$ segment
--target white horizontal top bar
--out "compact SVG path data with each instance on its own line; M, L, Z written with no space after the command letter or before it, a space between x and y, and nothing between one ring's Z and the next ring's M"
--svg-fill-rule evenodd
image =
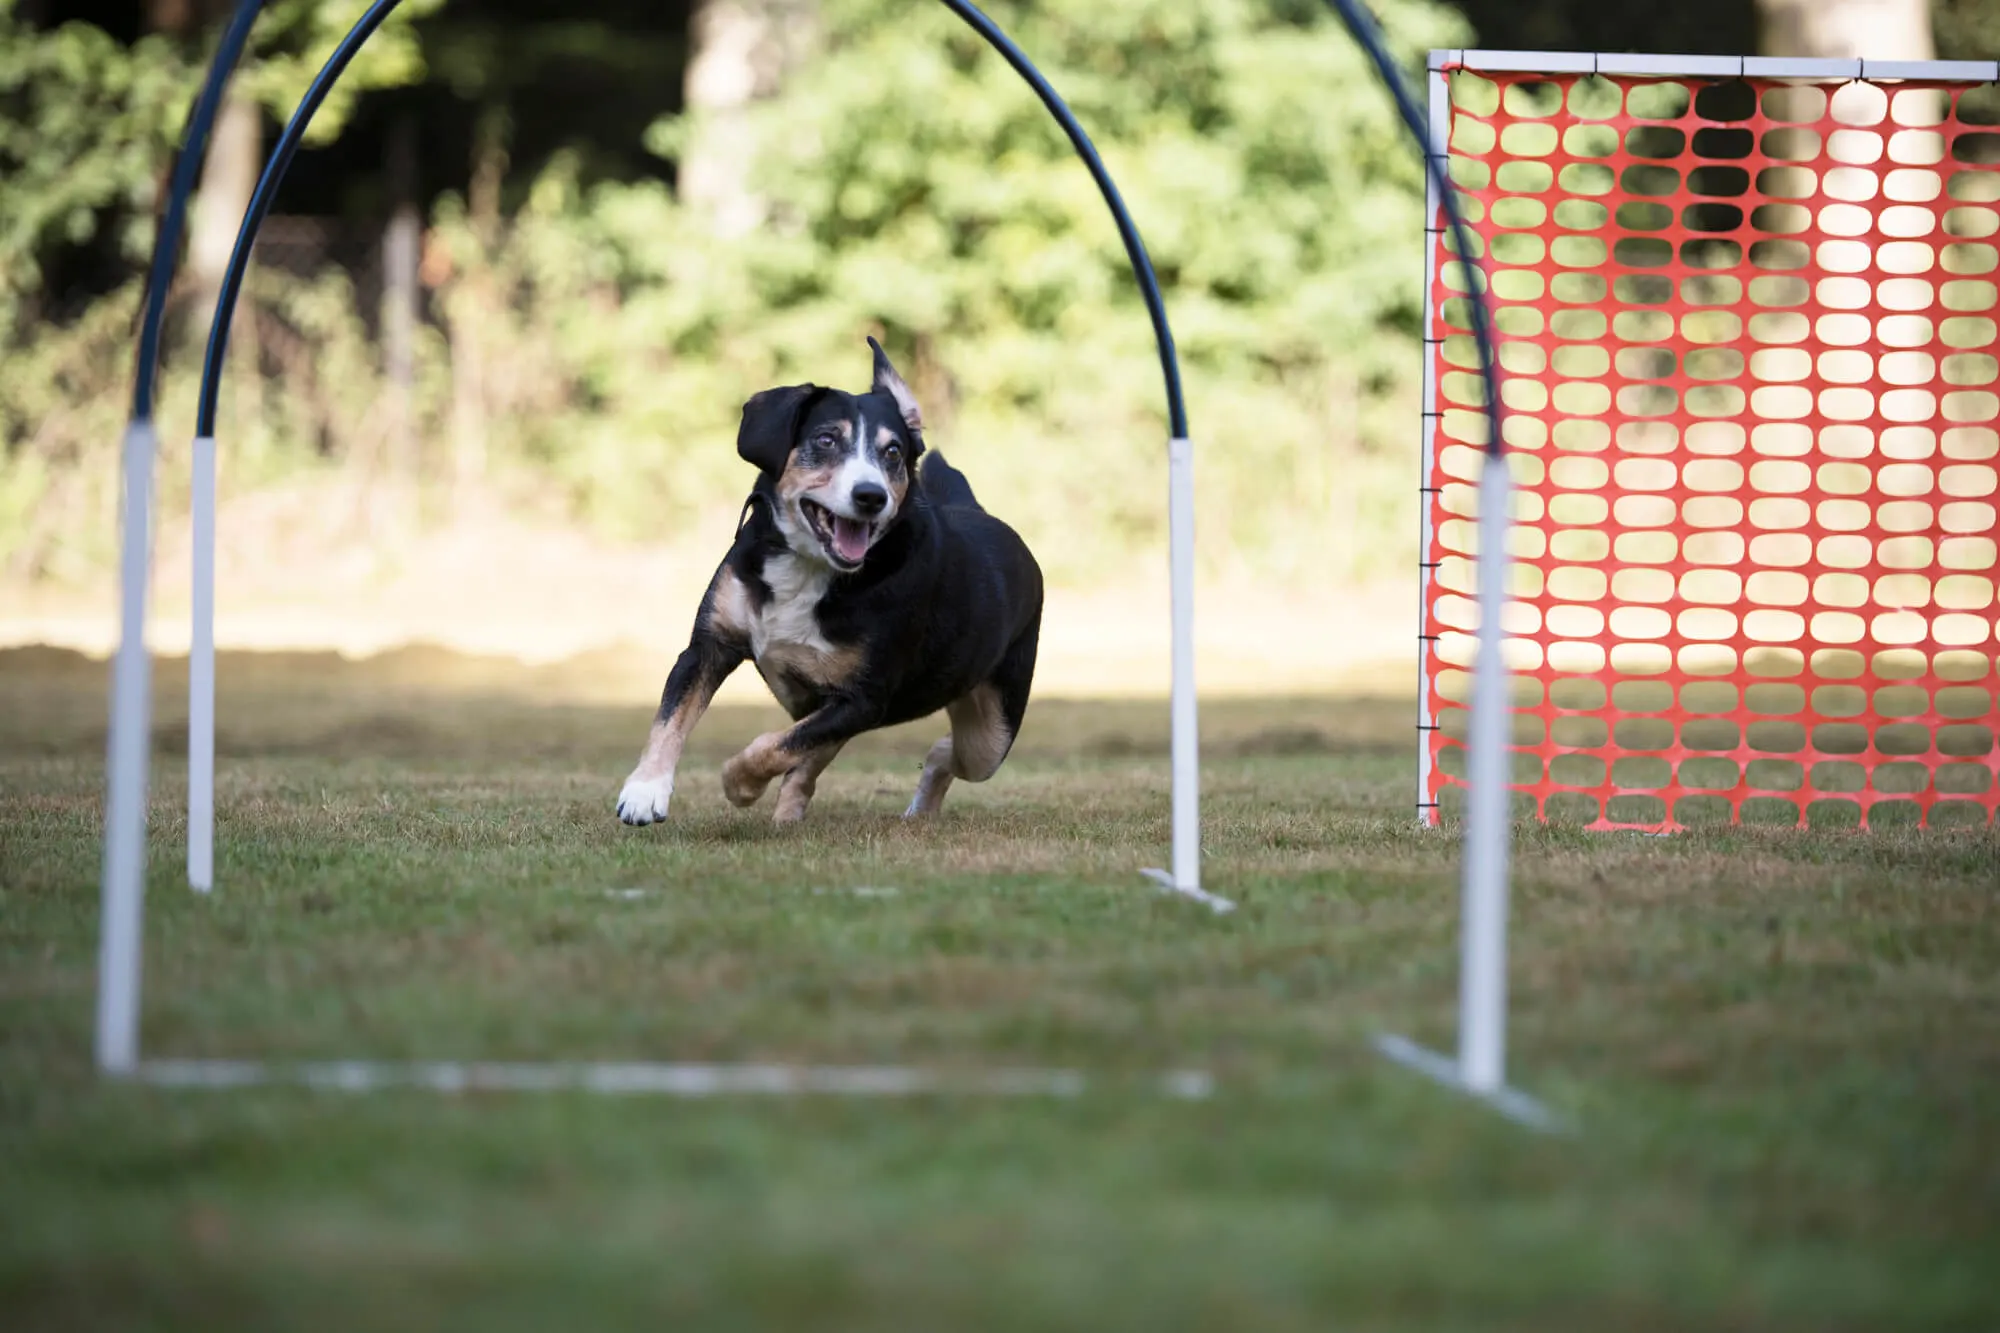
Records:
M1750 77L1809 79L1839 79L1852 80L1861 77L1862 61L1857 59L1767 57L1745 57L1743 61L1743 73Z
M1884 61L1863 59L1861 77L1868 79L1918 79L1957 82L2000 82L2000 61Z
M1742 76L1745 57L1658 54L1604 53L1597 57L1597 72L1607 74L1712 77L1733 78Z
M1462 64L1475 70L1557 73L1591 73L1598 69L1598 56L1587 52L1528 51L1506 51L1469 49L1462 52Z
M1437 70L1459 65L1475 71L1725 78L1750 77L1822 80L1863 79L1924 80L1971 83L2000 81L2000 61L1888 61L1843 59L1632 53L1606 53L1438 48L1428 52L1428 69Z

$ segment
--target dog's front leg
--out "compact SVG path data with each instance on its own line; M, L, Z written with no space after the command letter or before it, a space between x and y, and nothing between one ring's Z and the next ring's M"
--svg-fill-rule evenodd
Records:
M619 819L630 825L645 825L666 818L674 787L675 771L686 740L723 682L747 654L734 641L707 628L699 628L670 673L643 753L620 793L617 808Z
M846 742L859 733L881 724L881 705L843 697L825 705L789 729L760 736L723 766L722 777L725 797L741 808L755 804L772 781L803 767L809 770L811 777L804 780L804 796L810 797L811 782ZM799 801L794 811L782 803L778 814L782 823L803 817L804 801Z
M774 822L781 824L795 823L803 820L816 789L817 779L838 755L842 744L836 743L821 748L801 763L786 772L780 784Z

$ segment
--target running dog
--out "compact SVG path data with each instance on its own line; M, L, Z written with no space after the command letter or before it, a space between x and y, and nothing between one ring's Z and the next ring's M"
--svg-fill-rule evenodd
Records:
M946 711L951 733L930 748L906 817L936 814L953 779L984 782L999 769L1018 733L1030 698L1043 598L1042 572L1020 536L980 507L965 477L924 445L920 407L874 338L870 391L858 395L805 383L758 392L744 405L736 449L760 471L735 539L700 603L690 642L669 673L645 749L617 799L620 820L642 826L666 818L683 745L722 683L747 657L795 724L759 737L722 767L723 793L737 807L750 807L777 780L776 823L803 820L819 777L848 741L860 733Z

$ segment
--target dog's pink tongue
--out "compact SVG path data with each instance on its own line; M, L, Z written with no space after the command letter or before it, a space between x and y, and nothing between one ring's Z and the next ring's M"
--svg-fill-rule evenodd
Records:
M867 523L836 516L833 521L834 546L837 554L843 559L851 563L859 563L865 556L868 546L869 527Z

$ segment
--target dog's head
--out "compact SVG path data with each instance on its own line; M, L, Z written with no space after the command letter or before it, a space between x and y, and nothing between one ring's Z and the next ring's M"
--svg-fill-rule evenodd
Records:
M868 339L875 358L871 391L858 395L808 384L770 389L756 394L744 406L738 441L738 454L762 470L773 483L775 520L795 553L846 574L861 567L870 549L904 512L923 449L921 415L913 396L874 338Z

